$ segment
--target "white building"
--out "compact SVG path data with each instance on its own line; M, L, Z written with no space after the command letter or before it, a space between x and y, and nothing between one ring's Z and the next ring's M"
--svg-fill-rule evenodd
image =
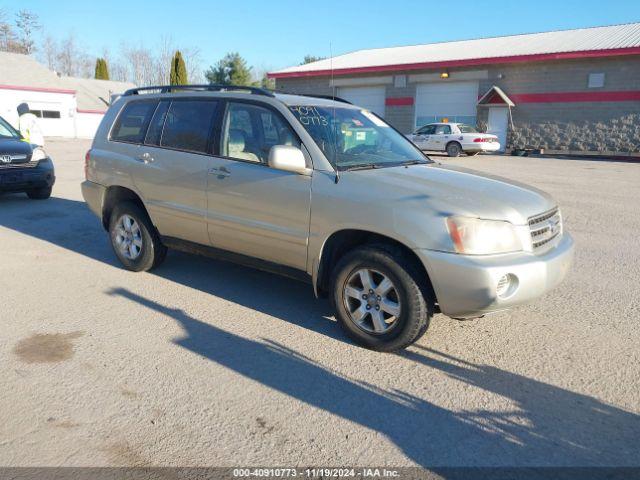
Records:
M0 52L0 115L16 127L18 126L17 106L22 103L27 103L31 111L40 118L40 125L45 137L92 138L108 106L112 94L117 94L135 86L131 83L101 80L61 77L29 56L15 53Z

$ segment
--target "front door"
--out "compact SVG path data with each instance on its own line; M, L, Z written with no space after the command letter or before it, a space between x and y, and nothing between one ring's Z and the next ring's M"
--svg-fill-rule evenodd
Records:
M450 141L452 131L450 125L439 124L435 126L435 131L433 135L430 135L428 145L428 150L439 151L444 151L448 142Z
M508 121L508 107L489 107L488 118L487 133L495 135L498 137L500 144L500 151L504 151L506 148Z
M250 102L230 101L227 105L222 131L220 146L220 156L214 158L208 177L208 213L207 218L210 243L215 247L304 270L306 266L310 211L311 177L273 169L267 163L270 149L275 145L300 145L299 139L279 112Z
M430 138L435 132L435 125L426 125L415 132L412 136L412 140L419 149L424 150L429 150L429 144Z

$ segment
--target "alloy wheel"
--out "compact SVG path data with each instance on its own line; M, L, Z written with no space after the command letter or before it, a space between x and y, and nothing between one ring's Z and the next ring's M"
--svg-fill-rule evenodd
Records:
M143 246L142 233L138 222L132 217L130 215L124 214L118 220L115 226L114 239L115 244L121 255L130 260L135 260L141 255Z
M357 326L368 333L383 334L388 332L397 325L401 312L401 305L398 290L388 276L376 270L365 268L354 271L343 286L343 299L345 308L351 321Z

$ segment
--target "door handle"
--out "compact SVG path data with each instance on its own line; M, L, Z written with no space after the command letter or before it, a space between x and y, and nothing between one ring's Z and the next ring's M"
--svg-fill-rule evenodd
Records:
M136 157L137 162L138 161L146 164L151 163L155 160L154 159L147 151Z
M222 178L230 176L231 172L225 167L223 166L221 167L213 167L208 170L208 173L212 175L216 175L218 178Z

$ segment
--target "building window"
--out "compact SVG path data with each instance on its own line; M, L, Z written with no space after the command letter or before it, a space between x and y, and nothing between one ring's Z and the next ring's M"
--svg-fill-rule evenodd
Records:
M604 87L605 77L605 73L590 73L588 77L588 88L600 88Z
M41 118L57 119L61 118L61 114L60 111L46 110L30 110L30 113L34 114L36 117Z
M407 76L405 75L396 75L394 78L394 87L397 88L405 88L407 85Z

